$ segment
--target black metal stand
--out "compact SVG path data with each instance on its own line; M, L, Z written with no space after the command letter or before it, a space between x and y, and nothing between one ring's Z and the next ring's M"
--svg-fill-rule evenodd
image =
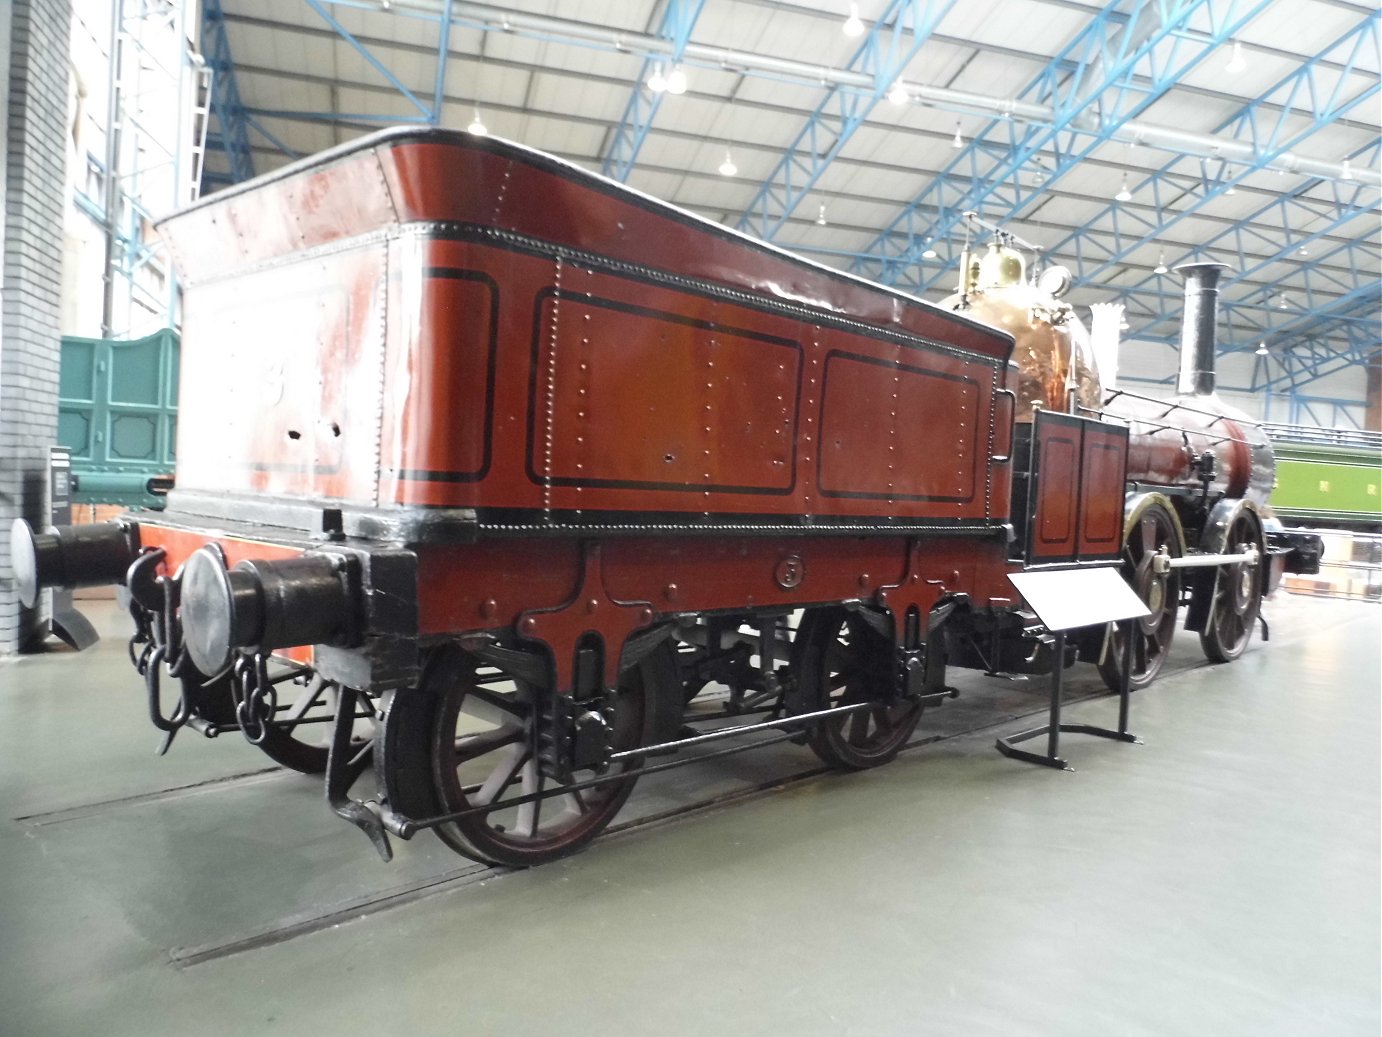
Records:
M71 590L57 588L52 593L52 607L51 624L52 632L75 650L81 651L98 642L100 638L94 627L74 605Z
M1048 724L996 739L995 746L1004 756L1062 770L1073 770L1065 759L1059 756L1059 737L1062 732L1083 734L1137 744L1138 739L1128 731L1131 663L1135 619L1124 622L1124 640L1120 671L1120 701L1118 729L1114 730L1086 724L1061 724L1062 691L1065 648L1065 630L1057 631L1054 649L1054 663L1050 683L1050 708ZM1046 755L1016 748L1014 744L1042 736L1048 737Z

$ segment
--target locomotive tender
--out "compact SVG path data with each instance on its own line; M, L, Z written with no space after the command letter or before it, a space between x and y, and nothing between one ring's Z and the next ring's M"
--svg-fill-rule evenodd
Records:
M834 765L859 769L888 761L909 738L924 707L947 698L946 664L1035 672L1065 664L1005 578L1028 567L1119 564L1153 612L1133 633L1134 684L1156 676L1183 598L1211 659L1242 652L1274 572L1309 562L1288 543L1270 547L1259 512L1271 483L1271 451L1261 433L1206 394L1173 402L1064 398L1033 408L1009 331L791 256L526 147L442 130L380 132L206 199L163 222L186 291L177 481L164 513L39 533L15 524L16 576L29 603L43 587L120 582L127 590L154 722L168 732L241 730L290 767L324 772L331 805L389 854L388 837L431 827L458 852L503 865L536 864L583 846L613 818L649 760L727 733L687 734L685 704L709 681L732 689L725 713L767 718L733 731L783 729ZM1191 271L1187 324L1211 361L1215 270ZM1117 637L1103 627L1082 632L1075 650L1110 674ZM966 284L965 303L1001 305L1020 283ZM347 793L372 760L379 791L367 804ZM169 716L160 704L160 675L178 679L179 703ZM1026 306L1028 329L1063 323Z

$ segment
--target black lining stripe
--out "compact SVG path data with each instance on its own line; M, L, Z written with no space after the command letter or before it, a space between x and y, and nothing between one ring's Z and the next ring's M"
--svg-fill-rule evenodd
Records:
M488 474L492 461L493 434L498 356L498 333L500 290L498 283L486 273L467 269L439 266L428 266L423 269L423 277L430 278L474 281L489 288L490 304L488 331L488 355L486 363L486 385L484 411L482 460L479 468L470 472L424 469L400 469L395 475L400 480L461 484L481 481Z

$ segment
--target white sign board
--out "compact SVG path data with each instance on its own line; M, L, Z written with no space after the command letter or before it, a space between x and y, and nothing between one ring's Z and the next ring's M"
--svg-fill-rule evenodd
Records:
M1048 629L1055 631L1150 615L1150 611L1114 567L1035 571L1009 574L1008 578Z

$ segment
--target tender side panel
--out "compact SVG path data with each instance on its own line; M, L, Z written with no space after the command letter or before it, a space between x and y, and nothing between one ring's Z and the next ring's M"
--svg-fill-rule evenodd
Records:
M187 294L177 453L179 488L215 492L250 492L374 503L376 492L384 335L384 247L373 245L199 285Z
M824 497L871 499L881 501L926 501L971 504L986 475L977 422L983 387L975 378L944 371L944 358L922 354L914 359L926 367L833 350L825 361L818 488ZM919 444L917 432L930 429L929 442Z
M628 285L619 285L621 298L604 298L589 293L564 299L554 288L540 293L533 337L534 391L530 406L527 467L530 479L545 486L626 488L781 495L792 492L802 350L800 343L753 328L737 327L695 316L680 293L646 289L636 294L652 305L633 303Z
M990 458L1009 438L995 426L1000 367L987 358L913 339L900 340L855 324L808 321L811 311L734 297L685 280L675 284L627 266L573 265L535 249L467 239L428 239L418 235L393 243L389 355L384 395L388 408L381 439L382 499L400 504L478 509L487 520L524 528L608 520L713 524L734 520L891 519L931 525L990 525L1006 521L1007 466Z

